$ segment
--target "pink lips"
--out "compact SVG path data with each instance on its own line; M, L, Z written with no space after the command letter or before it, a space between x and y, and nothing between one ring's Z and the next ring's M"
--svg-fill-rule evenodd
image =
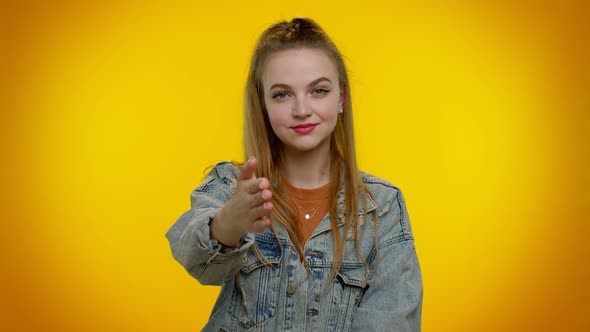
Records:
M306 123L304 124L303 124L292 127L292 129L296 132L300 134L306 134L314 130L317 125L318 124Z

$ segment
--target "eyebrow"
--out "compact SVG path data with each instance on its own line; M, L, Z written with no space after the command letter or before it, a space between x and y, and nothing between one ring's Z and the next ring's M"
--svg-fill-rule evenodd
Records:
M332 83L331 80L326 77L321 77L317 79L308 84L308 87L310 87L319 83L323 81L327 81L331 83ZM290 86L286 84L278 83L273 85L272 85L269 90L270 91L275 88L279 87L280 88L290 88Z

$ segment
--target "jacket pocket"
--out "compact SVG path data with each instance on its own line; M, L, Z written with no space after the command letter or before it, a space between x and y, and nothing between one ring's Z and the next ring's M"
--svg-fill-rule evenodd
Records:
M335 326L335 330L347 330L350 328L354 314L361 301L363 295L368 286L367 283L367 276L365 267L356 263L351 264L343 263L334 281L332 296L332 309L331 316L333 320L331 326Z
M278 294L280 279L280 265L281 253L278 243L261 242L257 241L256 244L265 258L258 257L251 248L244 254L242 266L235 279L235 284L229 307L229 312L235 320L237 319L242 328L248 329L264 322L272 318L276 312L279 292Z

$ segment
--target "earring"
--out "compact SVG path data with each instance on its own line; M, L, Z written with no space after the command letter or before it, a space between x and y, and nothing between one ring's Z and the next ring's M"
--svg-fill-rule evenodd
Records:
M341 106L339 109L339 113L342 114L343 113L343 109Z

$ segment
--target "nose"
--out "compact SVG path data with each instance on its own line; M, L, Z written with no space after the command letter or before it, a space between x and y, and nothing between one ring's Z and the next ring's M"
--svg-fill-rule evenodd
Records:
M312 114L311 106L306 102L304 98L296 98L292 110L293 117L304 118Z

